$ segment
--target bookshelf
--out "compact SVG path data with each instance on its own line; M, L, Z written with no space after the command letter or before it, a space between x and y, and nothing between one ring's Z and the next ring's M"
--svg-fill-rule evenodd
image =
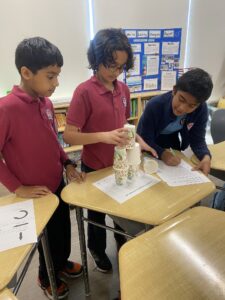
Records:
M131 96L131 112L130 117L128 121L136 126L138 125L138 122L140 118L145 106L150 99L155 96L163 93L165 92L157 91L152 91L154 92L136 93L132 93ZM78 152L82 150L82 146L80 145L71 146L67 144L63 141L63 133L65 129L66 121L66 117L67 111L69 107L69 103L63 103L61 104L56 104L55 103L54 108L58 130L58 138L66 153L70 154L68 153Z
M151 98L160 94L164 93L164 91L154 91L152 92L134 93L131 94L131 112L130 116L131 116L128 120L128 121L136 126L137 126L140 118L145 107L145 106L150 99L151 101Z
M67 154L68 154L81 151L82 150L82 146L81 145L77 145L71 146L67 144L63 141L63 133L65 129L66 121L66 117L67 111L69 107L69 103L64 103L62 104L55 104L54 107L55 116L58 129L58 139L60 143L64 149Z

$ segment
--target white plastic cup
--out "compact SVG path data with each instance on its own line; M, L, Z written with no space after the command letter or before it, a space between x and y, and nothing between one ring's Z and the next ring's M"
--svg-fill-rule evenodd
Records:
M158 164L156 160L151 159L147 157L144 157L143 162L143 168L145 173L150 175L151 174L156 173L158 170Z
M139 143L135 143L133 149L127 149L127 160L129 165L136 165L140 164L141 160L141 152Z

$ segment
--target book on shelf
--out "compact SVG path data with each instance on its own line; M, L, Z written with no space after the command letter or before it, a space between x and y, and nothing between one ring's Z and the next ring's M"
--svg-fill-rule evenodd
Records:
M70 145L64 142L63 137L63 133L58 133L58 140L60 144L63 148L67 147L71 146Z
M130 116L133 117L137 117L137 99L132 99L131 102L131 107L130 105L131 111Z
M55 115L58 128L62 127L66 125L66 114L64 113L56 113Z
M143 112L145 108L149 100L150 102L151 98L146 98L142 100L142 110Z

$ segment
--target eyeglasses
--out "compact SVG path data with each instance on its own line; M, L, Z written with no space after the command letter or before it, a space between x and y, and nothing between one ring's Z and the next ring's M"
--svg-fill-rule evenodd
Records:
M127 65L123 65L121 66L106 66L106 69L110 71L110 72L114 74L118 72L117 71L120 73L121 73L125 70L126 66Z

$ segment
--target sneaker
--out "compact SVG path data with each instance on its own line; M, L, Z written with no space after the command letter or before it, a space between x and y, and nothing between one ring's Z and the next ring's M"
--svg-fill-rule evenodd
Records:
M89 250L90 256L92 257L96 266L97 270L101 271L99 272L105 272L103 273L110 271L112 269L112 265L107 255L104 253L100 255L98 254L94 251L90 249Z
M69 293L69 289L65 282L64 282L59 279L57 279L57 291L58 299L63 299L67 297ZM38 278L38 283L40 287L41 287L45 294L49 299L53 299L52 291L50 285L46 285L39 279Z
M65 268L62 271L61 270L59 275L63 275L67 277L68 278L72 279L80 276L83 274L83 268L81 264L70 261L67 261Z

